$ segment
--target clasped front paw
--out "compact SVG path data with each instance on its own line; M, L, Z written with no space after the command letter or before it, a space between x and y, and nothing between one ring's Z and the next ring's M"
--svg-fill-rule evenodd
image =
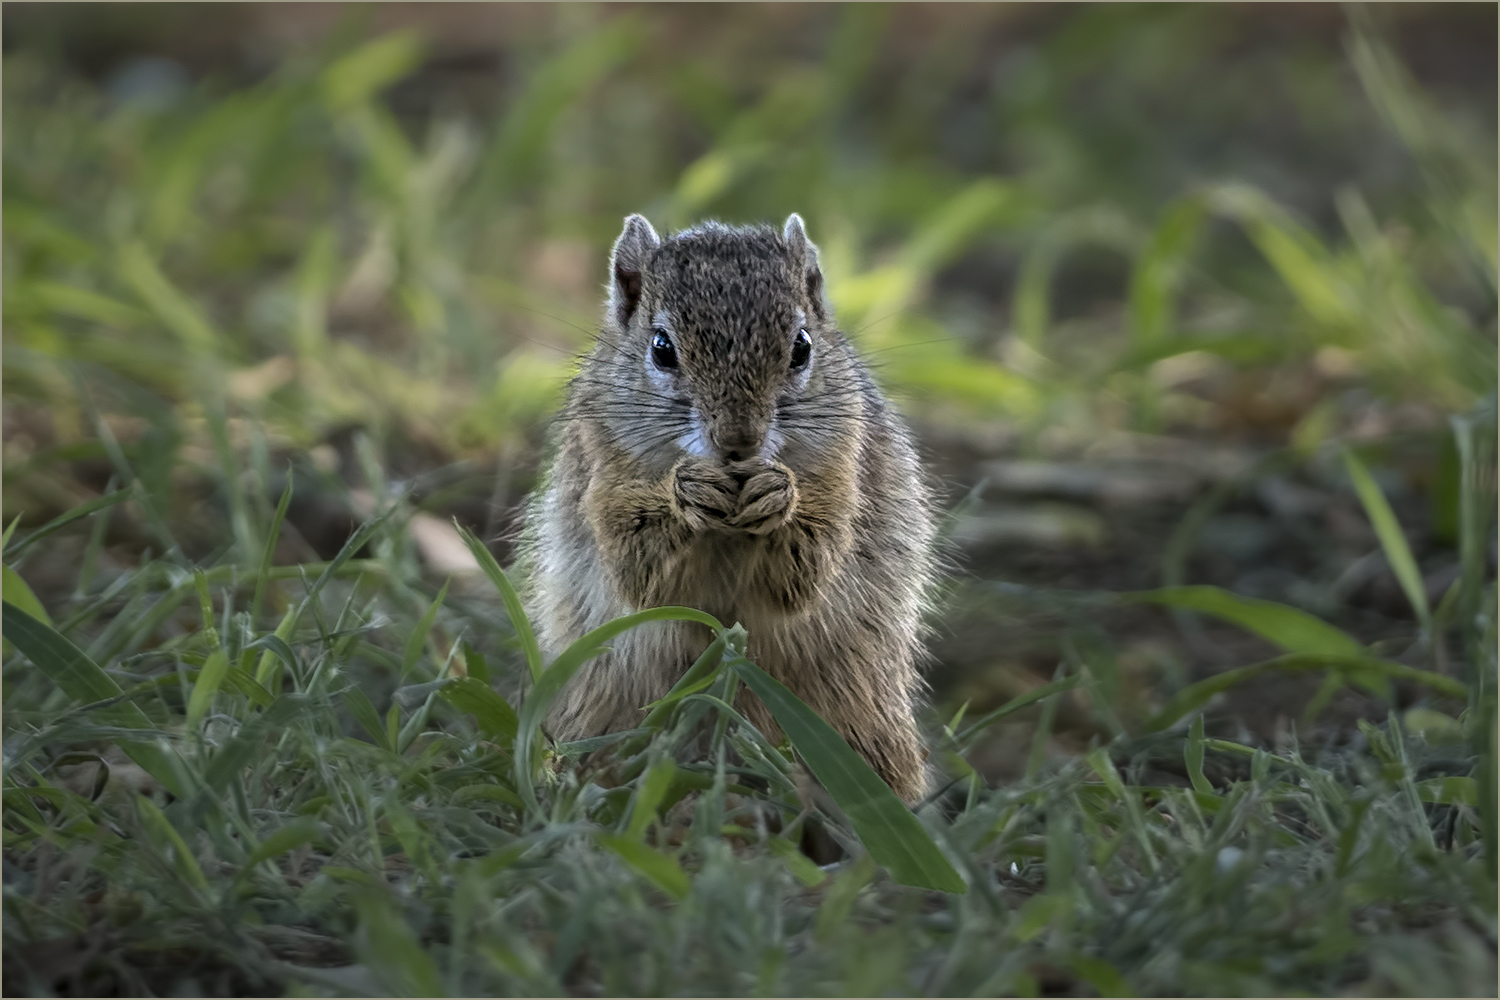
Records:
M725 520L729 527L756 535L767 534L785 524L795 512L797 493L794 475L788 467L778 464L759 466L758 471L730 466L737 479L748 474L740 488L735 509Z
M700 460L683 460L673 470L673 499L678 512L692 529L697 530L713 527L726 528L726 521L737 509L741 483L723 466Z
M797 493L794 474L786 466L757 460L721 465L701 460L684 460L675 467L672 474L674 507L692 530L712 529L763 535L780 527L790 519L796 509Z

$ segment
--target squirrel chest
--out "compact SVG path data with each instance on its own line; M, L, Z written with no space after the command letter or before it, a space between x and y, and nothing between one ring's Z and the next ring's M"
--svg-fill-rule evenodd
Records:
M569 389L544 485L529 504L521 546L529 609L545 653L555 655L585 632L630 611L668 604L688 605L748 628L748 655L832 724L899 794L911 802L925 789L923 757L914 714L920 698L921 619L933 565L934 503L908 433L833 320L825 299L816 251L795 214L782 229L705 224L662 240L642 216L630 216L611 256L610 293L599 337ZM664 694L710 640L706 629L690 623L653 623L628 632L580 670L554 704L547 723L557 738L575 739L633 727L647 704ZM749 698L743 707L753 722L775 737L777 730L762 705Z

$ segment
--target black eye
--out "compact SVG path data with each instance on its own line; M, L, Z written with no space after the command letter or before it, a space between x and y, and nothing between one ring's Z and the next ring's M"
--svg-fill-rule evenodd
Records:
M809 362L811 350L811 341L806 329L800 329L793 344L791 355L791 369L796 370L802 368Z
M651 358L658 368L665 370L676 369L678 365L677 354L670 338L664 330L656 327L651 344Z

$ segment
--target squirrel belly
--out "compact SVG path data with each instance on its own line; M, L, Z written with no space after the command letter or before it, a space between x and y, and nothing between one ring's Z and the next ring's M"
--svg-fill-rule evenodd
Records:
M830 316L815 252L795 214L783 230L704 224L662 241L641 216L631 216L611 256L611 295L598 339L574 379L554 432L554 453L542 487L529 502L520 549L529 612L546 655L554 656L584 633L625 613L662 605L687 605L747 627L749 657L825 718L906 801L915 801L925 790L925 764L915 718L923 687L918 669L925 598L933 576L934 500L909 435ZM546 721L554 737L571 740L634 727L648 704L664 695L712 638L696 623L656 622L628 631L581 668L556 700ZM774 740L780 733L761 703L746 693L739 707Z

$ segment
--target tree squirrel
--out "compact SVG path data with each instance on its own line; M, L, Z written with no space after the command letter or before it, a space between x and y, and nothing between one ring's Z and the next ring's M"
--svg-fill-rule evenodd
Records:
M735 228L710 221L662 240L643 216L631 215L613 248L607 312L595 345L571 383L553 435L555 452L542 486L529 503L519 551L528 580L526 603L545 655L554 656L585 632L626 613L661 605L688 605L748 629L747 655L828 721L906 802L915 802L926 789L925 766L914 713L923 686L916 668L925 598L934 576L935 500L906 429L835 322L824 296L817 251L794 213L779 233L771 226ZM707 644L708 631L695 623L661 622L635 628L581 668L553 705L547 723L556 738L574 740L635 726L646 704L663 696ZM764 706L746 691L739 707L774 740L781 735Z

